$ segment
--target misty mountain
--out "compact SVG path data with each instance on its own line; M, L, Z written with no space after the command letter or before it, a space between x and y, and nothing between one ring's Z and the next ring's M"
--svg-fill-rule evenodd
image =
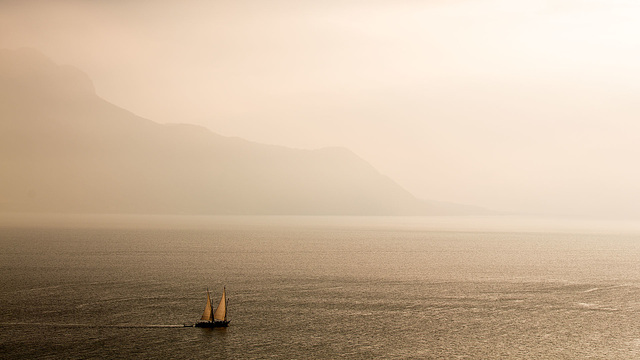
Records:
M317 150L302 150L254 143L237 138L224 137L198 126L178 124L157 124L116 106L97 96L89 76L74 67L57 65L35 50L0 50L0 211L13 212L163 213L168 214L292 214L369 215L452 214L478 213L474 208L419 200L350 151L343 148L328 148Z

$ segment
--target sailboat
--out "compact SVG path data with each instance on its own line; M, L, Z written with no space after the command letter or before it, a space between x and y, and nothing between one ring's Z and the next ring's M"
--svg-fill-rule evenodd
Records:
M218 306L214 312L209 291L207 288L207 302L205 306L205 309L200 321L194 324L195 327L205 327L209 328L220 327L227 327L230 321L231 320L227 320L227 305L226 290L224 287L223 290L222 297Z

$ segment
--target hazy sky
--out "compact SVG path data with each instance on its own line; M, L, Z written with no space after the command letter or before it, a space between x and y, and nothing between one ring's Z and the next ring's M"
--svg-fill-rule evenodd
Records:
M420 198L478 205L494 209L534 213L640 217L640 2L633 0L380 0L312 1L308 0L152 1L33 1L0 1L0 48L35 47L59 63L73 64L92 76L99 96L154 121L201 124L220 134L297 148L346 146Z

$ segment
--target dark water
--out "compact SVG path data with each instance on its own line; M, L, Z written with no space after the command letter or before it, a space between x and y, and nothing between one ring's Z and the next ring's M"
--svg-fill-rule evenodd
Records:
M640 359L640 232L611 229L546 231L511 227L471 229L463 218L435 226L433 220L373 219L259 219L217 218L195 222L142 223L110 221L104 226L97 221L63 225L17 226L3 225L0 230L0 358L83 358L358 359L382 358L461 359ZM202 329L181 326L199 320L209 286L218 301L223 285L227 287L231 325L226 329Z

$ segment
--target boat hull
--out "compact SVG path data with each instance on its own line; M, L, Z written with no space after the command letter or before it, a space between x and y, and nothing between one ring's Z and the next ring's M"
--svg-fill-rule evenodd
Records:
M230 320L226 320L228 321L201 321L194 324L195 327L207 328L228 327Z

